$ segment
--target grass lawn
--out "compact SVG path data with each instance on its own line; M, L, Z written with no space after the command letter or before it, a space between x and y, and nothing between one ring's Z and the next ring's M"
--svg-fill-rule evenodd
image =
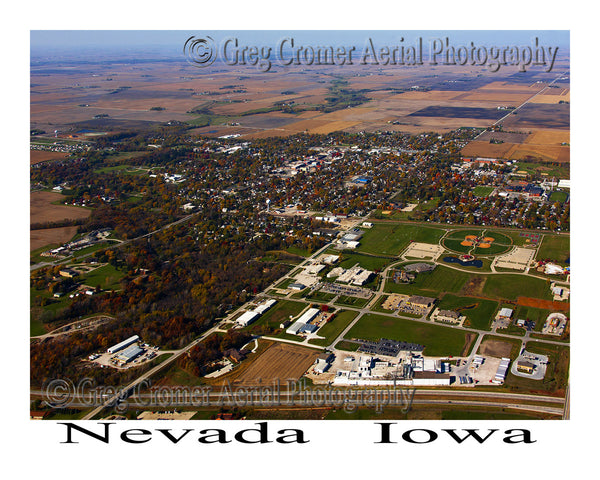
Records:
M374 254L391 255L398 256L400 252L406 248L411 241L437 244L439 240L444 233L444 230L436 228L417 225L378 223L374 223L373 227L365 232L357 251Z
M323 339L314 339L309 341L309 343L324 346L329 345L357 316L358 312L346 310L341 310L334 316L335 317L317 331L317 335L326 337Z
M80 282L94 288L99 285L104 290L116 290L120 288L120 280L125 274L109 264L108 264L94 270L88 274L82 276Z
M317 292L313 292L312 294L305 297L308 300L317 302L322 303L327 303L337 296L335 294L318 291Z
M352 352L357 351L360 345L361 344L351 342L343 341L344 340L337 342L337 343L334 347L339 350L349 351Z
M349 296L340 296L338 300L335 303L335 305L340 305L349 306L357 308L361 308L365 306L370 300L370 298L368 299L361 298Z
M459 356L469 349L474 338L467 340L467 332L449 327L433 324L402 319L373 314L366 314L354 325L346 335L347 339L361 339L378 341L381 337L394 340L417 343L425 346L424 355L443 356L448 355Z
M348 270L358 263L364 269L372 271L381 271L395 259L390 259L374 257L367 255L362 255L359 253L344 253L340 262L339 261L339 266Z
M545 391L551 393L559 393L562 395L567 382L569 367L570 350L568 346L544 344L531 341L527 345L526 350L529 352L542 354L548 356L548 362L546 374L543 380L533 380L526 378L514 376L509 372L507 376L505 384L510 387L512 391Z
M461 315L465 315L467 319L464 326L469 326L481 330L490 330L491 322L498 307L498 302L476 298L462 297L450 294L446 294L439 303L438 308L446 310L455 310L459 311Z
M500 275L488 275L483 288L483 294L488 297L500 299L515 300L520 296L537 298L547 300L552 300L552 295L550 289L550 281L517 274L502 274Z
M545 234L544 236L536 257L537 260L552 260L565 266L567 260L570 258L570 235L553 235Z

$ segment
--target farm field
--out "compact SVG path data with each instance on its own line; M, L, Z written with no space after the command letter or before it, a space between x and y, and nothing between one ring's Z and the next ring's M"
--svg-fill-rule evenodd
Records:
M62 152L58 152L38 150L30 150L30 164L33 165L39 163L48 161L61 160L67 158L68 154Z
M443 356L447 355L460 356L468 354L475 335L467 332L443 326L373 314L366 314L354 325L346 335L346 339L354 339L377 340L384 338L421 344L425 346L424 355Z
M38 191L30 194L30 223L34 223L51 222L69 219L80 219L89 217L91 210L85 208L65 205L61 204L55 206L52 202L58 202L64 199L63 194L52 192Z
M69 226L67 227L61 227L45 229L33 230L30 231L30 252L46 246L55 246L57 247L71 240L77 232L77 226Z
M278 380L285 385L288 380L295 380L299 379L314 361L319 354L318 350L285 343L275 343L269 347L257 358L253 359L251 364L240 373L241 374L233 379L237 384L250 385L271 385Z

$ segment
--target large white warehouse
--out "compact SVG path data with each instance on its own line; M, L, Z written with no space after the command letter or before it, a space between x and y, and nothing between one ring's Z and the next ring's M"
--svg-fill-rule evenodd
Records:
M135 335L131 337L107 349L107 352L111 354L119 351L135 342L139 341L139 335Z

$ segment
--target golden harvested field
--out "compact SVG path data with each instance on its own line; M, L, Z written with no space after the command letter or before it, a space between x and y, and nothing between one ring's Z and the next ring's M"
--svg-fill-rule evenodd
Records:
M556 93L552 91L555 89L550 89L539 95L532 99L532 103L544 103L555 104L561 101L570 102L570 90L566 89L561 93ZM550 94L547 92L553 92Z
M445 100L443 101L451 100L458 96L464 92L448 91L440 91L432 90L430 91L410 91L400 94L397 98L402 98L414 100Z
M30 231L30 251L32 251L48 245L61 245L69 241L77 232L77 226L71 226L67 227L62 227Z
M570 161L570 146L542 145L536 145L522 144L520 145L515 145L508 154L509 159L522 160L532 157L546 161L555 161L565 163Z
M258 385L260 380L261 385L267 385L271 384L278 379L284 385L288 379L298 380L314 362L319 354L318 350L285 343L275 343L269 347L245 369L241 373L234 381L249 385Z
M462 149L461 154L466 157L498 158L507 158L508 152L516 145L511 143L494 144L487 141L472 141Z
M498 82L493 82L479 88L478 90L498 90L510 92L515 93L530 93L532 95L541 90L540 85L534 83L529 85L519 84L511 84L506 82L496 81Z
M68 154L61 152L56 152L36 150L30 150L30 165L46 161L58 160L66 158Z
M87 218L91 213L90 209L79 207L63 205L53 205L52 202L60 201L64 198L63 194L51 192L33 192L30 196L30 223L37 223L57 221L69 219L76 219Z
M519 93L512 93L493 91L478 91L468 92L455 96L453 100L467 101L488 102L492 103L496 105L499 103L506 106L518 106L532 96L532 94L526 93L525 94Z
M528 144L547 145L560 145L563 143L570 143L570 132L562 130L538 130L532 132L532 134L528 136L524 143Z

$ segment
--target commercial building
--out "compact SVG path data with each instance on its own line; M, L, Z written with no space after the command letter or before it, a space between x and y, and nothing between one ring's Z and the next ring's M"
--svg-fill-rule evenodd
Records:
M499 312L497 316L498 319L509 319L511 318L513 314L513 310L509 308L502 308Z
M132 344L133 343L139 341L139 335L135 335L107 349L107 352L111 354L116 353Z
M416 295L409 297L406 302L408 306L412 306L418 308L424 308L422 309L430 308L434 304L436 300L435 298L427 297Z
M530 374L534 372L535 364L525 360L521 360L517 362L517 370Z

